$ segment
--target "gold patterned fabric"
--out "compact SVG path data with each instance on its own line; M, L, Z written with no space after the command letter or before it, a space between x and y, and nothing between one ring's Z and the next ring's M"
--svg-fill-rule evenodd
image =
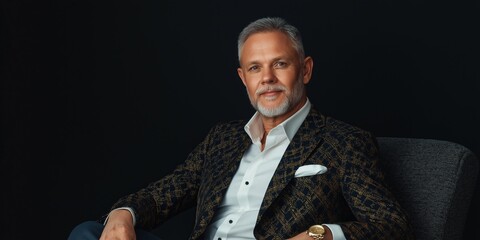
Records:
M401 207L387 187L379 164L377 143L371 133L324 115L312 109L288 147L270 182L259 213L254 231L255 239L284 239L292 237L303 231L313 224L332 223L340 225L347 239L413 239L407 218ZM220 204L246 150L251 142L244 130L245 121L233 121L215 126L206 137L189 155L186 161L168 175L137 192L121 198L112 208L123 207L131 207L135 211L137 218L137 226L148 229L154 228L176 214L190 207L196 207L195 224L189 239L202 239L207 226L213 218L216 208ZM301 165L320 164L329 168L325 174L295 178L294 173Z

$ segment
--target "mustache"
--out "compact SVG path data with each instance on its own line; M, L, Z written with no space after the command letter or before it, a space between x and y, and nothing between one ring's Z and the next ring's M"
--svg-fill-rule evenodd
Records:
M269 91L285 91L287 90L286 87L279 85L267 85L269 86L262 87L258 89L257 90L255 93L257 95L259 95Z

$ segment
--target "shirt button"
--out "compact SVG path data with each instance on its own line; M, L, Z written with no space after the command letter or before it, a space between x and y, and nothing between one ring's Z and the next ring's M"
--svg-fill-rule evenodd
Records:
M231 220L229 220L229 223L232 224L234 222Z
M247 181L246 180L245 185L249 185L249 182Z

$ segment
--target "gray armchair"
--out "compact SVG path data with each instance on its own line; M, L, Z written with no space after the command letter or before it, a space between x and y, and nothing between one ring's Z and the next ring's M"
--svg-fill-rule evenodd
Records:
M394 192L410 217L417 240L461 240L463 231L474 190L479 167L478 159L470 150L463 146L452 142L428 139L400 138L378 137L381 158L386 172L386 177Z

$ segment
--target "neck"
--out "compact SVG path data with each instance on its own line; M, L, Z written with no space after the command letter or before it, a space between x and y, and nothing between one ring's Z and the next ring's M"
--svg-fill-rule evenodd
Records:
M262 153L265 147L266 140L268 133L269 132L265 131L262 137L261 142L261 149Z

